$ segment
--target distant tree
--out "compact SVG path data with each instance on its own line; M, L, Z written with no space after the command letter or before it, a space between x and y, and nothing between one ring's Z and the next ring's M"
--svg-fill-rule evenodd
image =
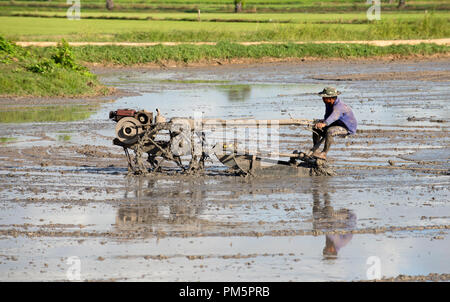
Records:
M400 8L403 8L406 4L406 0L399 0L398 2L398 6L396 7Z
M245 3L245 1L243 0L234 0L235 9L235 13L237 13L241 12L243 7Z
M112 10L114 7L114 5L113 0L106 0L106 7L108 10Z

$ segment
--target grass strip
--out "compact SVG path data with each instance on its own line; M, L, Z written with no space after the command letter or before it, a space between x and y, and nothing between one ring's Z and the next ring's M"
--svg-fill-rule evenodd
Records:
M299 2L293 1L281 3L277 1L254 3L248 2L243 8L243 13L251 13L274 12L286 13L299 12L339 12L366 11L369 6L365 1L331 1L315 3L312 1L303 1ZM215 2L194 1L185 3L181 2L169 2L141 1L141 3L114 1L114 7L113 11L130 11L163 12L187 12L196 13L199 9L203 12L234 13L234 6L233 1ZM70 6L66 1L0 1L0 7L4 8L3 10L14 8L15 10L20 9L34 8L57 9L66 8ZM407 1L406 5L400 11L446 10L450 10L450 5L444 1ZM105 11L105 2L100 0L98 1L82 1L82 9L89 11ZM391 3L383 3L383 11L399 11L397 2Z
M265 44L244 46L240 44L225 42L220 42L215 45L191 45L185 44L173 46L160 45L145 47L115 46L82 46L74 48L74 52L79 59L85 62L124 65L132 65L150 63L159 63L167 61L183 62L187 63L205 60L250 58L257 59L269 57L276 58L302 58L306 57L329 58L363 58L395 55L396 56L404 56L419 55L423 56L449 53L450 46L431 44L406 45L376 46L361 44L296 44L291 43L281 44ZM50 51L44 49L41 51Z
M450 36L450 19L441 15L431 13L420 16L408 17L404 15L398 17L392 16L384 18L380 21L362 22L360 18L356 22L326 23L320 19L310 19L307 23L254 23L232 22L200 22L178 21L83 19L74 21L61 18L4 17L0 17L0 33L13 40L32 41L57 41L63 38L72 42L79 41L156 42L213 42L222 41L235 42L258 41L274 41L281 42L337 40L347 41L354 40L426 39L439 38L445 38ZM317 25L310 22L323 22Z

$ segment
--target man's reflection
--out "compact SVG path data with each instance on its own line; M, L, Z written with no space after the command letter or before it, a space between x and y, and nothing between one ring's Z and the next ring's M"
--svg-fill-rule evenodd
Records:
M313 179L312 195L313 195L313 230L329 231L350 230L354 228L356 224L356 216L353 211L343 208L335 211L331 204L330 195L327 178L323 177ZM323 250L323 254L326 259L337 257L339 250L349 243L351 241L353 234L351 233L347 233L343 234L325 234L325 246Z

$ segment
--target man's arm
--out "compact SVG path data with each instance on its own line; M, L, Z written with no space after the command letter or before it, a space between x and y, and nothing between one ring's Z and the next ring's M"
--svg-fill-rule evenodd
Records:
M322 121L319 122L314 125L315 128L322 129L324 127L328 125L326 124Z
M324 120L322 120L319 122L315 124L315 127L319 129L321 129L331 124L340 118L342 114L340 106L335 106L334 105L333 110L329 116Z
M331 124L336 121L341 117L343 113L342 111L342 107L340 106L334 106L333 109L332 113L328 116L329 117L322 122L326 125L324 126L326 126Z

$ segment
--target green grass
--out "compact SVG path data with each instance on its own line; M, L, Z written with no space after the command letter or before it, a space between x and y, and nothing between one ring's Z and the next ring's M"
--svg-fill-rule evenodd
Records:
M0 111L0 123L19 123L42 122L61 122L74 121L86 119L95 112L98 106L88 105L64 105L58 106L39 106L15 108L13 109ZM66 141L68 136L69 141L71 136L66 135L62 135L62 140Z
M58 41L62 38L72 41L111 41L158 42L171 41L175 42L256 41L279 41L283 42L296 41L341 40L416 39L441 38L450 37L450 19L441 14L417 14L386 17L378 22L368 23L360 22L366 19L360 14L344 14L341 18L334 14L331 19L326 19L326 13L322 20L319 15L307 16L307 24L301 23L302 18L296 15L291 18L297 23L264 23L169 21L84 19L75 21L59 18L9 17L0 17L0 33L13 40L32 41Z
M6 68L0 65L0 96L30 96L47 97L58 96L62 97L75 96L86 96L102 94L106 94L108 90L104 90L96 80L89 78L77 73L68 71L58 71L51 74L36 74L23 70L15 71L14 69Z
M306 0L301 1L287 0L247 0L244 6L244 12L279 12L283 13L302 12L342 12L359 10L360 11L365 11L369 5L364 1L358 0L324 0L320 1ZM135 0L115 0L114 11L143 11L147 12L151 11L158 12L197 12L198 8L203 12L213 12L230 13L234 12L234 5L232 0L217 0L213 1L209 0L171 0L165 1ZM62 0L44 1L8 1L2 0L0 3L6 10L13 8L24 10L42 8L55 10L67 7L66 1ZM441 0L421 1L423 0L409 0L401 11L443 9L449 9L450 5L446 2ZM83 11L105 11L105 0L82 0L82 7ZM383 0L382 6L384 11L391 10L397 11L397 2L390 3L386 0Z
M299 58L308 57L331 58L371 57L391 55L401 56L418 55L430 55L438 53L448 53L450 49L448 46L440 46L433 44L405 45L395 45L383 47L357 44L295 44L291 43L281 44L266 44L245 46L240 44L225 42L220 42L216 45L187 45L167 46L159 45L147 47L105 46L85 46L74 48L74 52L81 60L92 63L97 62L106 64L129 65L151 63L157 63L166 61L187 62L196 62L204 60L221 59L251 58L256 59L267 57L282 58Z
M232 5L234 0L115 0L114 3L121 4L136 4L140 3L145 4L194 4L198 5L207 4L227 5L228 4ZM320 0L322 1L308 0L299 1L293 0L247 0L244 2L248 5L255 4L262 4L266 5L270 4L285 5L285 6L301 4L311 4L319 2L324 3L330 2L334 3L338 3L359 2L359 0ZM83 0L83 3L91 4L96 3L100 4L104 4L104 1L100 0ZM26 3L41 2L37 0L20 0L14 2L22 2ZM60 3L66 3L66 0L54 0L51 2ZM10 0L0 0L0 2L10 2ZM437 2L432 0L424 0L431 2ZM416 0L410 0L413 2Z
M13 142L17 140L17 138L11 137L0 137L0 143L5 144L9 142Z
M82 19L112 19L135 20L158 20L171 21L216 22L219 20L237 22L268 22L275 23L279 22L300 23L334 23L338 24L343 23L369 23L365 12L329 13L325 14L317 13L268 13L246 14L214 13L202 13L199 20L197 13L160 13L150 12L146 13L140 12L119 12L121 11L102 12L94 11L96 12L83 11L81 15ZM386 12L382 14L382 20L390 20L394 19L407 21L412 21L424 18L424 12ZM11 15L54 17L66 18L66 11L32 11L10 10L6 16ZM435 17L450 19L450 14L447 12L433 12Z
M43 52L37 49L25 49L14 44L0 36L0 96L37 96L42 97L59 96L63 97L70 96L88 96L108 93L109 90L98 82L97 77L82 66L77 63L69 46L62 45Z
M66 134L62 134L64 135L59 135L57 136L57 140L61 142L66 142L71 140L71 136Z

